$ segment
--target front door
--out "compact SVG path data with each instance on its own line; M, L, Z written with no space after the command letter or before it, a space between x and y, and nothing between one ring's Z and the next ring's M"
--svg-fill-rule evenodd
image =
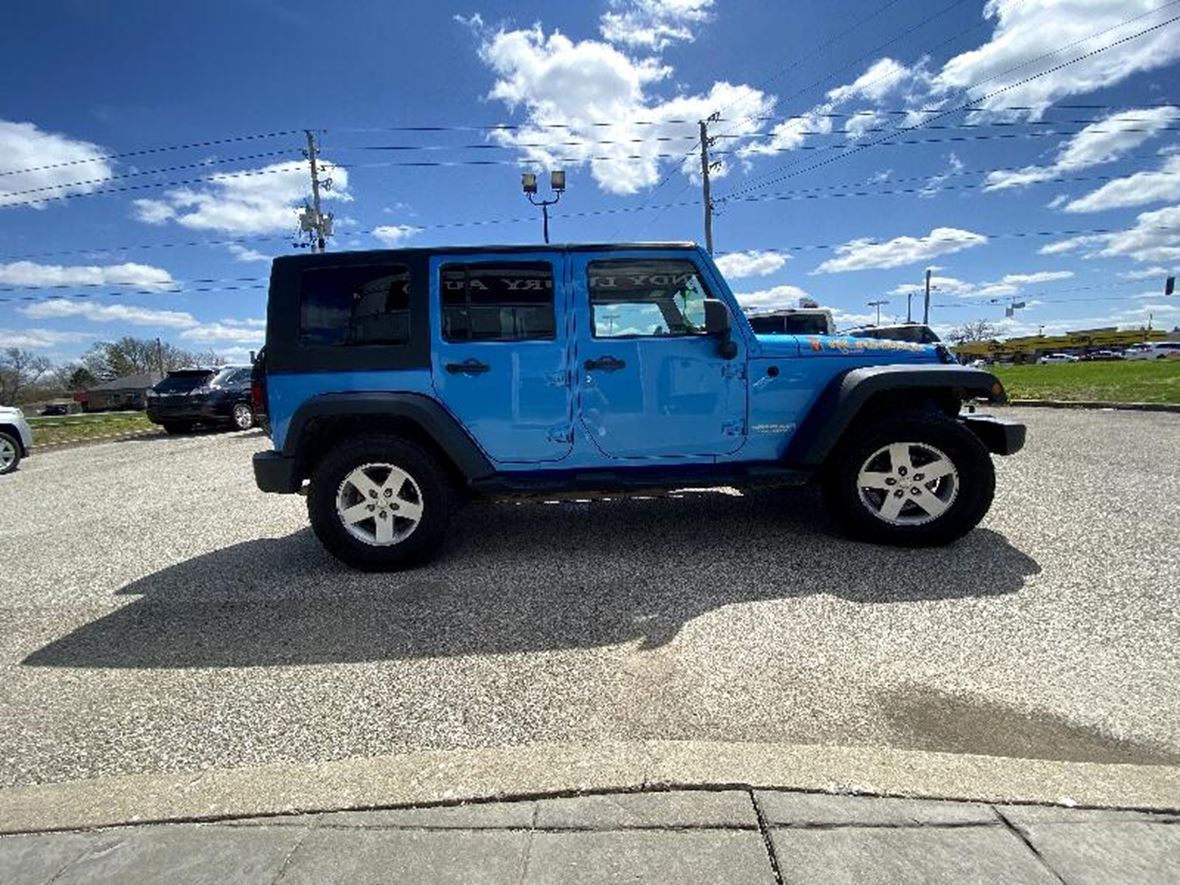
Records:
M609 259L573 253L570 260L576 314L580 420L597 447L608 457L619 458L718 455L734 452L745 441L745 342L736 339L740 352L730 360L721 357L717 338L705 334L704 300L710 294L701 270L684 252L666 254L647 252L615 253Z
M560 460L571 450L572 401L568 365L569 338L566 331L569 302L564 257L556 252L438 256L431 260L432 380L440 399L494 461L526 463Z

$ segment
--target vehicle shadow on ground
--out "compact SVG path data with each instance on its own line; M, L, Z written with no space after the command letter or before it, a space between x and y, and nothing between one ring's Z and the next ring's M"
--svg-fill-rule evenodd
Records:
M142 598L43 647L24 660L26 665L65 667L227 667L381 660L587 648L639 641L644 649L665 645L693 618L723 606L827 593L860 604L898 604L1014 593L1041 568L994 530L977 529L952 547L910 550L855 543L837 537L812 490L763 490L750 494L688 493L680 498L581 503L479 504L459 513L444 553L433 564L401 574L362 574L344 567L324 552L309 529L282 538L248 541L170 566L124 587L118 593Z

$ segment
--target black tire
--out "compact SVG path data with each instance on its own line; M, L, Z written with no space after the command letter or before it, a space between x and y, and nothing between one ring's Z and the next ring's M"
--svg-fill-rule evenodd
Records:
M255 425L255 420L253 411L250 405L244 402L240 402L235 404L231 407L230 418L230 425L231 429L239 431L244 431L252 429Z
M975 527L987 512L994 496L995 474L990 454L976 435L964 425L950 417L931 413L906 413L854 427L829 458L824 475L824 492L830 510L851 536L865 541L911 547L942 545L958 539ZM863 496L859 482L860 470L867 464L889 463L892 459L887 454L885 462L868 460L881 450L893 443L913 443L916 447L909 450L911 455L929 455L928 446L945 455L953 465L957 476L910 485L922 467L916 462L910 466L911 476L903 481L905 488L879 492L866 486ZM912 492L916 496L940 493L951 505L933 519L914 502L903 503L902 519L929 519L919 524L893 524L878 514L871 506L891 494L903 499ZM945 482L955 481L953 497Z
M161 425L166 433L172 435L178 435L187 433L191 431L192 425L187 422L166 422Z
M449 477L435 457L418 445L396 436L373 434L350 439L328 452L313 469L307 499L309 517L315 534L330 553L347 565L363 571L391 571L404 569L426 562L437 554L449 524L452 503ZM364 542L349 532L337 511L337 498L348 476L356 469L367 464L392 464L405 472L417 487L421 508L421 519L405 539L384 547ZM377 517L372 517L375 530Z
M22 458L22 448L21 441L13 435L6 432L0 432L0 444L12 459L6 464L0 464L0 475L5 475L14 472L18 467Z

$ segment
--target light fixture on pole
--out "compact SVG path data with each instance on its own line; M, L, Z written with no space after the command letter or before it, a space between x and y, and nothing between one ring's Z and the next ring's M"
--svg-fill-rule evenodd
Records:
M543 214L543 225L544 243L549 244L549 220L548 207L557 203L564 192L566 187L565 173L561 170L550 171L550 187L555 195L552 199L537 200L534 196L538 193L537 174L528 172L522 173L522 190L532 205L541 207Z
M881 299L867 302L867 305L871 307L876 307L876 326L880 326L880 306L891 303L887 300Z

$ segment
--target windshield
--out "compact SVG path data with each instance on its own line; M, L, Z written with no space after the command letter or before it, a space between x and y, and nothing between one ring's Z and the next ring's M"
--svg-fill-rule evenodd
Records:
M172 393L187 392L208 384L214 373L207 370L183 370L171 373L154 388L157 393Z

